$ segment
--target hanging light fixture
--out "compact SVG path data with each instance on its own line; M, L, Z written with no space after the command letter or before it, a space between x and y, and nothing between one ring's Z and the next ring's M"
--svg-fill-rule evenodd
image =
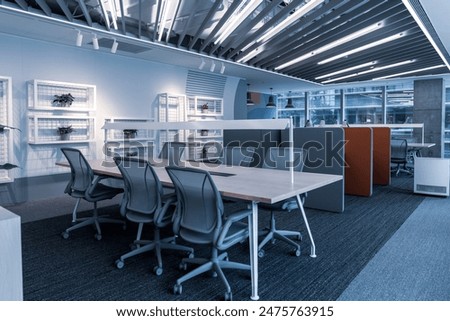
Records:
M289 96L287 100L287 104L286 104L285 108L294 108L293 101L291 95L291 91L289 91Z
M273 88L271 86L270 91L271 89L271 95L269 97L268 104L267 102L266 107L273 108L271 107L276 107L276 105L274 101L274 97L272 93Z
M251 94L249 90L249 88L250 84L247 84L248 88L247 93L247 105L250 106L254 105L254 103L251 98Z

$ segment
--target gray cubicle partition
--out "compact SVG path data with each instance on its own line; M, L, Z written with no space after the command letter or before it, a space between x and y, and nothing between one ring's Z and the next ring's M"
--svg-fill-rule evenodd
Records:
M265 150L270 147L275 147L280 143L281 139L281 134L279 130L224 130L224 146L243 146L254 147L256 148L255 152L256 154L253 161L249 166L257 167L261 167L264 156Z
M308 150L308 157L305 163L304 171L314 173L332 174L344 176L345 164L344 158L345 152L345 136L343 128L325 128L316 127L312 128L294 128L294 147L300 147ZM334 212L344 212L344 198L345 188L344 179L337 182L308 193L308 197L306 198L305 207L307 207ZM289 134L287 130L281 133L282 142L289 142Z
M334 174L344 176L344 130L341 128L296 128L294 131L294 146L307 149L309 156L305 163L304 171L315 173ZM245 145L257 148L257 156L252 166L261 166L265 150L269 147L278 145L289 141L288 130L283 131L267 130L224 130L224 145ZM305 205L306 207L335 212L340 212L344 211L344 180L342 180L309 193Z

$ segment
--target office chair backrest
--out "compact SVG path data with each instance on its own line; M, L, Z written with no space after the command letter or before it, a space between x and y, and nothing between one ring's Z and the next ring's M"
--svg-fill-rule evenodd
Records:
M154 170L147 161L142 160L135 158L129 158L115 157L114 160L120 171L123 177L125 189L125 201L126 199L125 211L131 211L144 214L153 214L159 207L160 209L162 203L161 196L163 192L162 186Z
M255 147L232 146L226 146L223 153L224 159L224 164L229 165L238 166L249 167L253 160L256 149Z
M406 139L391 139L391 159L398 160L405 160L406 162L408 149L407 141Z
M70 164L71 172L71 179L67 187L77 192L82 193L86 192L93 180L94 174L88 162L80 150L72 148L61 148L61 150Z
M161 159L166 159L169 161L169 165L179 165L179 163L183 155L186 144L182 142L165 142L159 155L160 160Z
M200 169L174 167L168 166L166 169L175 187L177 195L177 204L174 222L174 232L187 241L202 244L209 244L214 242L222 226L223 204L221 196L208 172Z
M290 166L289 155L289 147L272 147L267 150L262 167L264 168L268 168L285 170L289 170ZM304 165L304 161L306 157L306 151L301 148L293 148L293 163L294 171L302 172Z

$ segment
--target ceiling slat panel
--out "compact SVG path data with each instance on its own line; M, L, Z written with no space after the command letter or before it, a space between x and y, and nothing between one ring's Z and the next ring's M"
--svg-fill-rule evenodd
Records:
M192 39L189 45L188 49L191 50L194 46L199 38L201 34L204 30L206 26L211 20L213 16L219 9L222 2L221 0L215 0L214 4L213 5L199 27L196 33Z

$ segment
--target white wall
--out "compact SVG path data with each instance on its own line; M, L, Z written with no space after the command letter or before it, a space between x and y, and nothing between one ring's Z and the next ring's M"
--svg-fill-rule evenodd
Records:
M187 74L188 70L178 67L115 55L108 52L95 51L91 49L59 45L6 35L0 34L1 49L0 54L0 75L12 77L13 91L14 126L21 128L23 133L15 133L15 146L16 163L22 167L15 170L15 177L24 177L57 173L67 171L54 165L55 161L64 159L59 149L62 145L28 145L27 140L27 81L35 79L58 81L97 85L96 137L97 143L90 146L86 144L77 144L76 147L81 149L91 157L101 157L103 134L101 127L106 117L126 117L147 118L154 115L154 109L157 105L157 94L166 92L184 94ZM224 118L233 120L234 110L234 99L239 79L228 76L224 96Z

